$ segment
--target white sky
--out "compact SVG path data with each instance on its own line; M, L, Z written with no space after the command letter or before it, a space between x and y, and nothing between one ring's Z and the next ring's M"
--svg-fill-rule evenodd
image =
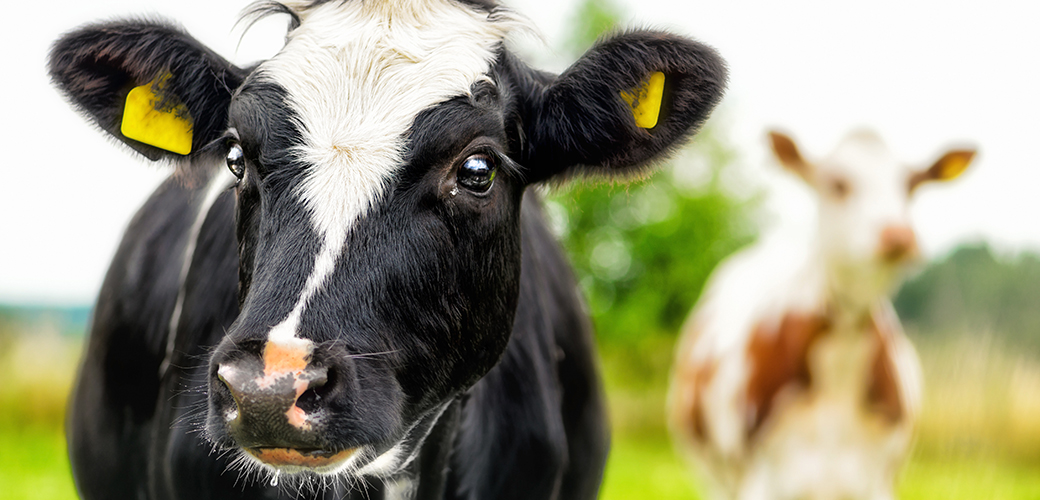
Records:
M808 155L824 155L849 128L865 125L877 129L902 159L927 164L950 144L976 144L981 152L971 170L953 184L920 191L914 213L923 247L934 256L961 242L985 239L1003 251L1040 250L1040 195L1040 157L1033 150L1040 128L1040 3L1008 0L839 2L819 0L754 1L618 0L630 14L628 25L662 27L690 35L719 49L732 70L728 95L712 120L742 155L734 180L742 186L778 186L768 203L770 219L805 226L810 206L806 193L768 162L763 131L773 125L791 132ZM55 93L44 72L48 47L61 33L84 23L120 16L160 14L178 21L199 39L235 63L247 63L270 55L280 46L285 21L275 18L260 23L238 46L240 31L231 29L245 1L151 0L92 2L61 0L53 3L15 2L4 8L9 27L0 34L7 54L4 78L0 79L9 118L0 125L6 148L0 175L0 302L91 303L123 230L135 210L165 175L164 169L135 158L85 122ZM564 36L574 8L571 0L506 0L536 22L552 45Z

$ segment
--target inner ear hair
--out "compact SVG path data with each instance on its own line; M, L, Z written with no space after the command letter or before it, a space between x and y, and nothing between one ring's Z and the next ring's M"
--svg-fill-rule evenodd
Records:
M812 167L804 158L799 151L794 141L786 134L773 130L768 133L772 150L777 159L783 167L795 173L807 182L811 182L812 172Z
M912 191L923 182L936 180L941 181L945 181L954 179L960 176L970 165L976 153L975 149L956 149L947 152L932 165L927 169L916 172L912 175L909 181L909 190Z

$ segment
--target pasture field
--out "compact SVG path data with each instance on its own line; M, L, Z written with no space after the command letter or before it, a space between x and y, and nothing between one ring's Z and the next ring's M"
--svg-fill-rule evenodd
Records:
M900 487L903 499L971 499L1030 500L1040 498L1040 360L1005 347L991 337L956 337L952 339L919 343L926 375L927 397L914 457L905 469ZM62 432L64 404L79 347L77 338L46 333L32 336L0 336L0 413L0 497L9 500L69 500L75 498ZM669 344L645 345L640 350L603 348L603 364L615 433L601 498L605 500L651 499L666 500L691 500L700 498L684 464L675 456L663 427L664 382L671 354Z
M981 457L931 458L918 456L907 466L900 489L903 499L994 500L1040 499L1040 463ZM663 434L646 436L621 433L615 436L601 500L655 499L664 500L692 500L700 498L684 466L673 454L668 440ZM64 439L58 429L24 429L17 431L6 427L0 431L0 482L1 497L10 500L68 500L76 498L65 453Z
M903 500L1028 500L1040 499L1040 362L1034 350L1006 347L995 334L951 333L947 335L929 335L928 339L915 338L922 362L925 381L925 397L912 458L903 471L899 491ZM671 352L665 340L639 351L604 348L602 352L615 435L601 498L607 500L646 498L684 500L701 499L684 463L677 457L663 428L666 381Z
M899 489L902 500L984 500L1023 500L1040 498L1040 463L1026 463L998 457L990 459L981 456L944 458L916 456L904 471ZM615 440L601 496L602 500L654 499L669 500L692 500L700 498L684 466L672 453L669 441L664 436L636 437L622 434Z

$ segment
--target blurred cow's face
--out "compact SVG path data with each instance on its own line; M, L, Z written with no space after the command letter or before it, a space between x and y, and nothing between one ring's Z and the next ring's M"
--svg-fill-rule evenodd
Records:
M947 153L930 168L917 169L899 161L875 133L858 130L846 136L832 153L820 160L811 162L802 157L790 139L775 132L771 136L775 154L784 166L795 172L813 188L818 198L819 210L817 242L836 290L854 296L870 297L889 291L905 268L919 256L917 240L909 215L910 200L917 187L924 181L952 179L961 173L971 160L973 151L958 150Z

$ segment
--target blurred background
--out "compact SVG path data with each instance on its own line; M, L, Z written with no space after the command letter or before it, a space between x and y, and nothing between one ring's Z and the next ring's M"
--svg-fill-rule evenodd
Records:
M769 230L805 235L815 226L809 192L768 158L764 130L777 126L791 133L810 157L823 155L853 126L877 128L900 158L926 166L949 145L972 144L981 152L968 173L949 185L921 188L912 211L927 260L894 296L896 307L923 361L926 398L915 448L899 487L903 498L1040 499L1040 226L1039 157L1031 148L1040 133L1040 29L1040 5L1002 0L982 2L881 0L867 4L823 1L507 0L542 30L542 39L524 36L511 42L535 66L560 72L603 33L626 26L662 27L690 35L718 48L731 66L729 94L699 136L651 178L624 185L579 183L544 189L550 221L571 255L594 318L614 429L614 443L601 498L699 499L695 483L673 452L664 427L664 393L676 334L717 262ZM97 289L125 224L167 171L127 154L79 118L50 86L43 67L49 45L63 32L86 22L126 15L173 17L209 46L240 65L275 53L284 35L285 19L267 18L245 34L233 24L245 2L130 0L21 2L4 9L11 24L1 35L9 51L3 80L8 118L1 125L6 146L0 174L0 416L0 491L5 499L74 499L62 432L65 404Z

